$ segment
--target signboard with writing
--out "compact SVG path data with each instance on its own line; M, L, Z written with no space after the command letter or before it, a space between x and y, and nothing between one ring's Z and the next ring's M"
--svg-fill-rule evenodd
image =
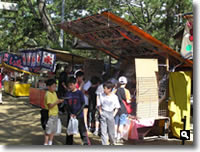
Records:
M54 53L50 53L50 52L43 51L41 62L41 66L45 68L50 69L52 72L54 69L54 68L56 56Z
M9 54L8 57L8 59L5 63L8 65L18 68L22 70L24 69L24 66L22 64L23 61L21 56L16 55L12 54Z
M21 52L21 53L23 60L23 65L28 67L32 70L36 69L36 71L43 69L53 72L51 71L54 71L56 59L56 55L53 53L47 51L43 49L39 49L37 50L33 50L35 51L30 50L26 50Z

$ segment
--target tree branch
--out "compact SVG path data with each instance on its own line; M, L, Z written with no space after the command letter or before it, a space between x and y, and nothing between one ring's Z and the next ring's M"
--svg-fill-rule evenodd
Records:
M145 24L140 21L139 19L132 10L130 5L127 0L126 1L127 6L128 4L128 10L132 15L135 19L137 24L141 27L143 27L141 28L145 27ZM135 8L133 7L132 7L133 9Z
M43 25L46 27L47 31L47 33L48 33L51 40L55 42L59 41L58 40L58 36L56 35L58 35L54 26L52 23L52 21L48 14L47 15L46 8L46 0L38 0L38 5L40 16L42 20Z
M144 15L144 10L142 2L140 0L140 4L141 8L140 6L141 9L143 21L146 23L146 21Z

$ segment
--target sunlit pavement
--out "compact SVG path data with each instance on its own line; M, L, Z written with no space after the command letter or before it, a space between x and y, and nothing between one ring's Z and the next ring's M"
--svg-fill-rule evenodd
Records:
M0 145L42 145L44 140L43 135L43 131L40 124L40 108L34 106L29 104L29 100L27 97L23 97L17 98L4 94L3 95L3 105L0 105ZM143 139L145 140L132 140L126 141L123 143L119 143L116 145L181 145L182 141L177 139L167 139L155 137L147 137ZM64 145L65 143L66 129L64 126L62 129L62 134L58 136L55 136L53 145ZM101 140L99 136L95 136L91 133L89 132L88 134L92 145L101 145ZM79 135L75 135L77 136L74 136L74 144L77 145L81 145L82 143ZM193 143L193 130L192 128L191 130L191 140L184 143L187 145L192 145ZM64 119L64 116L62 116L62 119ZM192 127L193 128L193 124Z

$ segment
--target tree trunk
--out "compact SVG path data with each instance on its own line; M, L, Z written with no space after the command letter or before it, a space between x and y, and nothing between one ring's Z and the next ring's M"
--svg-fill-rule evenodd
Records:
M42 22L46 29L49 36L50 40L54 42L58 42L58 35L54 26L52 23L52 21L48 14L46 10L46 0L37 0L38 4L39 13L42 20Z

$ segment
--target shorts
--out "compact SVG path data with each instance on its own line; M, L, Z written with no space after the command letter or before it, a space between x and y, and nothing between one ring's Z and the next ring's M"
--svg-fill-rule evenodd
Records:
M96 109L95 114L95 121L99 122L100 120L100 114L98 109Z
M115 118L115 124L118 125L125 125L126 124L126 120L128 115L126 114L122 114L120 115L116 115Z
M57 130L58 116L49 116L48 123L47 121L45 132L47 134L55 134Z

